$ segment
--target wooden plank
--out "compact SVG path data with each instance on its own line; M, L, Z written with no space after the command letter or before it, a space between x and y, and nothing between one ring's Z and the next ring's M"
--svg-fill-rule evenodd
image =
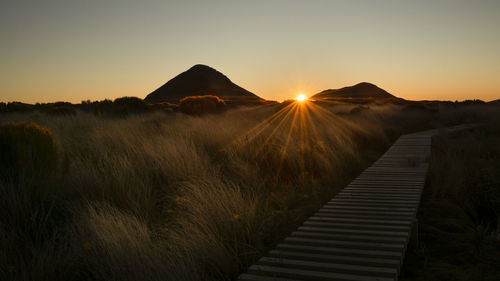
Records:
M422 191L423 189L423 185L421 186L406 186L391 184L356 184L352 183L348 185L341 191L348 191L352 189L355 190L364 190L373 192L374 191L382 191L403 192L409 192L418 193Z
M422 192L423 188L409 188L393 186L376 186L356 185L350 185L343 189L343 191L356 191L377 192L381 193L406 194L411 194L411 193L415 194L419 194Z
M249 273L254 273L269 274L273 276L289 278L308 278L305 280L317 280L354 281L393 281L393 278L373 277L345 274L329 272L325 272L306 270L294 269L282 267L270 266L258 265L254 265L249 268Z
M322 239L318 239L303 237L288 237L284 239L284 243L305 245L316 246L333 247L355 249L369 250L392 251L402 251L405 247L404 243L393 243L371 242L348 241L340 240Z
M347 186L357 186L378 187L391 187L406 188L410 188L421 189L425 183L423 182L398 181L376 180L369 181L365 180L360 180L358 181L353 181Z
M413 192L416 194L407 193L403 193L399 194L398 193L392 194L373 194L374 189L365 188L361 187L360 189L356 190L351 190L347 188L344 189L337 194L334 198L341 196L369 196L375 198L379 197L394 198L420 198L420 191ZM400 189L396 190L399 191L403 191Z
M342 192L336 196L334 197L338 199L340 198L344 198L349 199L349 198L356 199L370 199L391 200L420 200L420 196L416 195L401 195L385 194L379 195L381 194L372 194L363 192L359 192L355 193L351 192L345 193L347 192Z
M380 258L398 260L402 260L404 254L400 251L392 251L370 250L353 249L347 248L337 247L315 246L303 245L286 243L282 243L277 246L278 249L300 249L306 252L332 253L338 254L342 254L348 256L361 257Z
M374 186L379 186L381 185L385 186L389 186L412 187L419 188L423 186L424 182L418 182L402 181L398 181L378 180L355 180L350 183L349 186L355 185Z
M354 257L341 255L325 254L310 253L306 252L285 250L273 250L269 252L269 255L273 257L286 258L294 258L304 260L316 261L323 262L332 262L344 264L348 264L370 266L380 267L387 268L394 268L399 271L399 261L391 259L370 258L362 257Z
M407 220L413 219L416 214L416 210L410 211L394 211L376 210L378 211L370 210L364 210L366 209L360 210L355 209L333 208L324 208L317 211L322 213L337 214L341 215L344 217L362 217L369 218L367 217L382 219L391 219L398 218L402 219Z
M326 231L336 233L349 233L358 234L369 233L373 235L377 234L390 236L391 235L401 237L407 237L410 230L410 228L396 227L383 227L375 225L366 226L358 225L345 225L337 223L331 223L319 221L312 220L308 220L304 222L304 226L316 227L317 228L322 228Z
M379 203L381 204L371 203L367 204L369 203L360 204L356 202L346 201L348 200L345 200L341 201L329 202L323 207L326 208L354 208L358 210L391 210L398 209L405 210L403 209L410 210L415 210L417 206L413 205L405 205L391 204L387 204Z
M320 217L325 216L330 218L330 221L341 222L369 224L391 225L411 226L412 222L410 222L406 220L394 220L372 219L361 219L345 218L341 216L333 214L319 212L312 216L315 217Z
M416 167L405 167L401 166L395 167L380 167L374 164L370 167L365 170L365 171L374 172L389 172L387 171L396 172L417 172L425 170L427 170L427 167L422 164L420 166Z
M386 220L403 221L407 221L413 218L416 212L384 212L386 211L379 212L361 211L349 209L321 209L315 213L314 217L327 217L347 219L374 220Z
M369 186L358 186L352 185L354 186L348 186L342 190L347 192L356 191L362 191L372 193L382 193L401 194L420 194L422 190L422 189L405 188L389 187L374 187L376 188Z
M358 209L365 208L363 209L369 208L374 210L378 210L381 208L385 209L390 208L397 208L416 209L418 206L418 202L406 203L398 203L376 202L361 202L357 200L348 199L342 200L343 198L338 199L333 199L326 204L325 207L357 207Z
M422 170L423 171L407 170L396 170L376 171L375 169L371 168L367 168L359 175L378 175L391 176L395 175L396 176L425 176L427 172L428 171Z
M342 197L338 197L338 196L328 202L330 202L334 203L337 202L355 202L363 204L368 204L372 203L392 205L410 205L414 204L417 200L412 198L408 199L409 198L402 199L404 198L390 199L386 199L374 198L372 197L367 199L363 198L357 198L350 196Z
M328 209L342 209L346 210L348 209L355 210L376 211L383 211L404 212L415 212L417 209L414 207L391 207L373 206L361 205L363 206L358 205L346 204L342 205L337 203L336 204L328 203L327 204L323 206L323 208Z
M383 236L404 237L404 238L408 237L409 231L391 231L371 230L355 229L333 228L329 227L324 224L305 221L304 226L302 226L297 229L306 231L309 230L319 232L331 233L346 234L362 235Z
M401 226L373 224L363 224L359 223L359 224L350 223L334 222L335 220L331 218L325 217L310 217L306 222L312 222L317 223L327 227L341 228L354 229L365 229L370 230L372 229L376 230L389 231L409 231L409 226Z
M379 180L384 180L393 181L396 179L399 181L407 181L413 178L420 178L417 183L425 183L425 176L427 175L404 174L381 175L377 176L375 175L365 174L364 175L360 175L358 178L362 179L370 177L375 178Z
M345 273L359 275L375 276L397 278L397 269L393 268L374 267L370 266L357 265L353 265L338 263L319 262L315 261L300 260L287 258L265 257L259 260L257 264L266 265L279 266L295 268L300 269L324 271L330 272Z
M320 233L312 231L307 231L303 230L301 231L296 231L292 232L291 236L302 237L306 237L322 239L333 239L347 241L371 242L376 242L397 243L406 243L406 238L394 237L375 236L363 235L352 235L328 233Z
M271 277L267 276L244 273L245 274L241 274L238 278L238 280L243 281L302 281L298 279L283 278L275 277Z
M386 198L390 200L397 200L395 199L407 200L413 198L421 198L420 193L423 190L415 190L395 189L391 189L393 190L382 188L373 190L375 189L368 187L357 187L358 189L346 189L338 193L334 198L346 197L346 199L350 197L360 197L364 196L370 198L376 199L377 198ZM379 191L388 191L391 193L381 194L375 194Z
M413 213L401 215L385 214L373 214L369 212L365 212L361 213L359 212L345 211L327 210L329 211L325 211L325 213L342 216L344 218L370 219L383 219L402 220L400 219L412 220L415 216L415 214ZM319 211L322 212L324 211Z
M410 176L398 178L394 177L395 176L389 177L388 177L366 176L359 176L359 177L352 181L353 182L363 182L367 181L369 182L373 181L380 182L401 183L416 184L420 184L425 182L425 180L426 179L415 176L410 177Z
M333 203L338 202L356 202L364 204L376 203L387 204L413 204L418 201L419 198L399 198L395 197L391 198L378 198L374 196L365 196L365 198L360 198L355 196L349 195L345 195L343 196L335 196L332 200L328 201Z
M362 182L364 181L385 182L385 181L393 183L394 182L398 183L400 182L414 184L421 184L425 183L425 179L424 178L423 180L421 176L393 176L395 175L387 176L363 175L359 175L356 181Z
M423 187L421 188L407 187L384 185L378 185L374 186L366 185L348 185L343 191L358 190L373 192L384 192L405 193L421 193L423 189Z

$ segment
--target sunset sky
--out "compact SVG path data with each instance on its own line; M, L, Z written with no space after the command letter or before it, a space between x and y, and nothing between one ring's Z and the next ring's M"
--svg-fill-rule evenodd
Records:
M120 1L103 0L75 1L70 0L50 1L3 0L0 4L0 101L47 102L113 99L122 96L137 96L142 98L178 74L199 63L211 66L228 76L233 82L266 99L281 100L294 97L300 92L311 95L326 89L343 87L364 81L373 83L395 95L409 99L436 99L447 100L482 99L487 101L500 98L500 0L472 1L453 0L445 1L379 1L375 0L317 1L268 0L264 1Z

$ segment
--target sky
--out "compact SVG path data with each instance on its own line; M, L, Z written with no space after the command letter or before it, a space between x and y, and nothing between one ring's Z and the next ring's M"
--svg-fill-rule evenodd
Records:
M266 99L279 101L295 97L300 92L309 96L326 89L333 89L365 82L373 83L397 96L414 100L450 100L481 99L486 101L500 99L500 0L471 1L453 0L412 1L366 0L316 0L190 1L66 0L50 1L1 0L0 8L0 101L44 102L112 99L123 96L136 96L142 98L172 78L196 64L208 65L222 72L238 85Z

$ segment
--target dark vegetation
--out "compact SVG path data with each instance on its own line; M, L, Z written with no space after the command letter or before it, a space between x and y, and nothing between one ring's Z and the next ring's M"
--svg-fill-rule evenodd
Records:
M43 103L29 104L18 102L10 102L6 103L0 102L0 113L19 113L34 112L36 111L48 115L58 116L71 115L75 115L79 111L101 115L114 116L120 116L158 111L171 112L177 110L178 105L165 102L153 104L148 104L141 99L136 97L122 97L114 100L114 101L106 99L101 101L83 101L79 104L74 104L67 102Z
M483 126L473 131L435 137L433 141L433 149L428 178L418 216L420 231L419 245L408 252L400 280L500 280L500 122L500 110L484 121Z
M45 182L51 175L57 166L57 154L56 147L52 133L48 128L40 126L34 123L18 122L20 123L4 123L0 124L0 176L4 181L8 180L18 184L22 181L39 182Z

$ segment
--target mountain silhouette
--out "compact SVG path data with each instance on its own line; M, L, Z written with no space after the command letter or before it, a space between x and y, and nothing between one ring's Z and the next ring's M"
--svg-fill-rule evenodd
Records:
M373 84L364 82L351 86L338 89L331 89L325 90L311 97L313 99L319 100L330 99L338 99L342 100L351 99L355 99L382 100L403 100L395 96L380 88Z
M145 101L152 103L165 102L178 103L180 99L189 96L214 95L223 99L230 104L247 104L258 103L262 99L256 95L235 84L223 74L215 69L205 65L197 64L186 71L178 75L145 97Z

